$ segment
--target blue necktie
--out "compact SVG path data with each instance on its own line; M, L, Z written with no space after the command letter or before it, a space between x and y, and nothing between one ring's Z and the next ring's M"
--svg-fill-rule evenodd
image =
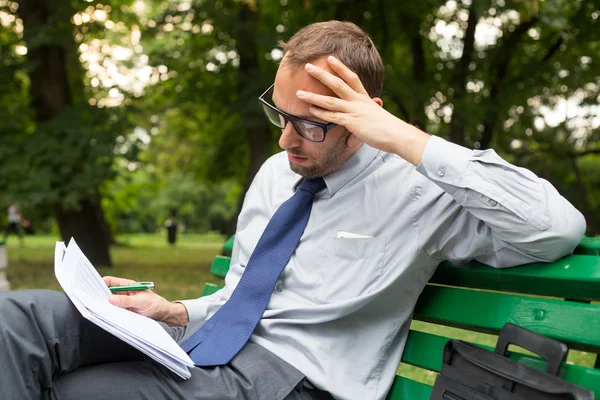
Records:
M279 275L295 250L308 222L315 194L326 186L322 177L314 179L304 179L296 193L279 207L269 222L249 260L237 286L229 299L205 324L181 345L182 349L188 353L196 366L214 366L227 364L246 343L264 313Z

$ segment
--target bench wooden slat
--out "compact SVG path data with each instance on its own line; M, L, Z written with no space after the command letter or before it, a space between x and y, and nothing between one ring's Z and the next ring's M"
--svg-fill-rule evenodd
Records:
M223 255L230 256L232 255L232 251L234 243L234 236L232 236L224 243L222 251L223 251Z
M427 285L420 297L415 309L415 319L482 332L497 334L505 323L511 322L539 333L567 343L570 348L599 353L600 347L600 306L592 304L521 296L509 294Z
M396 376L395 380L386 398L388 400L427 400L430 398L432 387L423 383L411 380L407 378L399 376Z
M441 370L443 354L442 349L449 338L431 334L424 333L419 331L410 330L405 347L402 358L403 363L438 372Z
M600 299L600 257L588 255L572 255L550 264L544 263L536 263L512 268L500 269L473 262L464 267L455 267L443 262L429 282L448 285L532 294L573 299L595 300Z
M210 295L221 289L223 286L210 283L205 283L201 297Z
M580 243L573 253L578 254L596 255L596 256L600 255L600 237L584 237L580 242Z
M231 258L227 256L223 256L217 255L213 261L210 268L210 274L216 277L225 278L230 266Z
M403 363L415 366L436 372L440 371L442 364L443 349L449 338L437 335L411 330L408 337L402 360ZM596 369L563 363L563 378L571 382L588 388L592 390L596 393L596 397L600 398L600 370ZM510 358L529 366L541 370L545 370L546 362L541 358L514 352L510 352ZM480 346L489 350L494 351L491 347L480 345Z

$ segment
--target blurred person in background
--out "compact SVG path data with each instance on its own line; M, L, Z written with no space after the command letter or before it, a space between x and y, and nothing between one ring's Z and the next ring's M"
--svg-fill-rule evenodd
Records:
M177 223L175 218L177 213L175 208L172 208L170 212L171 216L165 222L165 227L167 231L167 240L170 246L175 246L177 238L178 223Z
M23 246L24 242L23 241L23 235L20 228L21 218L20 210L18 205L16 202L12 202L8 208L8 223L4 235L5 241L10 233L15 233L19 237L20 241L20 245Z

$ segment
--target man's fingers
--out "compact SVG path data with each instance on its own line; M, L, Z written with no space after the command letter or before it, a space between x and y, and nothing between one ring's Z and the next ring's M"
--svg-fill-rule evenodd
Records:
M126 301L127 296L113 295L112 295L108 297L109 302L114 305L117 306L126 308L127 307L122 300L123 299L125 299Z
M335 111L331 111L320 108L319 107L311 106L308 111L316 117L320 119L340 125L344 125L343 120L344 114L340 112Z
M136 281L129 279L110 276L105 276L101 279L103 279L107 286L120 286L129 285Z
M321 68L310 63L307 63L305 66L306 71L312 76L321 82L328 87L340 98L345 100L349 100L353 98L357 93L349 86L339 77L335 76Z
M134 308L138 308L143 304L139 304L145 300L143 300L134 295L112 295L108 298L110 303L116 306L129 309L131 308L136 309Z
M302 100L326 110L336 111L347 112L349 111L347 102L341 99L329 96L327 96L299 90L296 95Z
M328 63L333 70L356 92L362 94L368 94L364 87L357 74L351 70L344 64L334 56L329 56L327 59Z

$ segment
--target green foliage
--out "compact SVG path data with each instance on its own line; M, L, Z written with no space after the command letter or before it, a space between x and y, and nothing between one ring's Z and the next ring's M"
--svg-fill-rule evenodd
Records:
M235 217L236 203L240 188L231 182L224 181L218 184L211 185L198 182L190 173L173 172L159 179L142 169L129 173L123 173L106 186L103 206L114 231L123 233L144 232L153 233L164 227L165 220L171 217L172 209L177 213L173 219L186 231L200 233L211 231L223 231L226 224Z
M503 156L552 181L572 201L584 211L592 227L600 206L594 170L600 167L597 156L600 131L595 116L600 93L597 63L600 58L600 0L510 0L454 1L431 0L399 3L393 0L317 0L305 1L255 0L198 0L177 2L120 0L105 3L69 1L57 2L55 21L71 19L72 24L40 26L34 40L26 44L14 21L0 31L0 202L18 198L25 206L42 210L55 200L76 207L77 202L101 188L107 213L115 231L153 231L161 227L171 208L176 208L188 227L194 230L221 229L224 219L235 217L235 204L260 160L277 150L277 131L268 127L255 98L272 83L278 65L277 43L311 22L335 19L354 21L373 37L384 59L386 74L383 97L385 107L405 120L433 133L473 148L495 147ZM31 103L28 73L32 67L16 50L16 45L39 46L45 43L81 46L69 59L69 80L74 102L49 123L36 123ZM149 70L144 90L106 78L95 65L122 72ZM563 121L550 122L544 117L552 108L564 105L565 100L582 115L570 115ZM13 2L0 0L0 11L19 16ZM105 49L118 46L130 55L116 59ZM95 64L88 57L91 47L98 50ZM107 14L105 19L95 16L96 11ZM78 11L79 19L67 15ZM105 102L119 97L116 103Z

